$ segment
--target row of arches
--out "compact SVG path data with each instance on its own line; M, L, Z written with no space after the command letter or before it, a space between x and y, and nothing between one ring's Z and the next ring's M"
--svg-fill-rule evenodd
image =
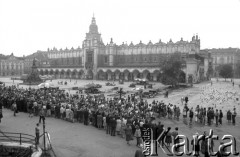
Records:
M52 70L44 69L45 70L41 69L39 70L38 70L40 75L53 75L56 77L54 78L66 79L64 78L69 79L67 78L71 79L69 78L76 79L82 79L84 74L84 70L76 71L78 70L72 70L74 71L68 70L62 70L64 69L60 70L56 69L57 70L50 69Z
M57 70L49 69L51 70L45 69L40 69L39 72L40 75L53 75L56 77L54 78L67 79L91 79L95 78L99 80L119 80L132 81L138 78L146 79L150 81L161 81L161 77L162 75L160 70L149 70L145 69L145 70L134 69L128 70L130 69L120 69L122 70L117 69L113 70L109 69L98 69L98 71L94 74L95 73L91 70L84 71L83 69L79 70L75 70L77 69L71 71L70 69L66 70L61 70L55 69ZM180 82L184 82L185 80L185 74L186 73L182 72L181 77L182 81Z
M104 72L103 70L99 70L97 76L98 74L98 79L103 80L119 80L119 79L128 81L132 81L137 78L142 78L147 79L151 81L160 81L160 77L161 75L160 70L155 70L152 72L151 72L148 70L141 71L137 69L131 71L127 69L121 71L117 69L117 70L114 71L108 70Z

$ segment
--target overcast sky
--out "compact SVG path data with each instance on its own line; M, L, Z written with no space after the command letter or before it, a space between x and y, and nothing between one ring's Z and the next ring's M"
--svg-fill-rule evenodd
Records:
M163 42L167 42L171 39L175 42L181 39L182 36L184 40L190 40L194 34L198 34L201 40L201 49L210 48L240 47L240 0L0 0L0 53L8 55L13 52L17 56L21 56L30 54L39 50L46 50L53 47L60 48L82 47L82 43L89 28L93 14L94 13L99 30L102 35L102 38L105 44L109 43L111 37L118 45L124 42L137 44L141 39L145 44L151 40L155 44L160 38Z

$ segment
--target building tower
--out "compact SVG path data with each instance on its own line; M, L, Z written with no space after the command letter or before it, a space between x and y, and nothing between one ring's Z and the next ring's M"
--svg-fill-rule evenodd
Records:
M86 79L96 79L97 73L97 65L98 65L97 61L99 51L99 47L101 42L101 35L98 31L98 27L96 23L95 17L93 15L91 23L89 27L89 31L90 32L86 33L86 37L84 41L83 42L83 49L84 61L83 59L84 67L84 73Z

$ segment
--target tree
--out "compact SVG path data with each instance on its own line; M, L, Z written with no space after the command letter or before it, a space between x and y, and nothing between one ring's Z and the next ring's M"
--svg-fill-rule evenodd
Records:
M240 77L240 63L237 63L236 65L235 72L235 76L233 77Z
M182 62L180 53L175 53L168 56L167 55L164 61L163 60L162 67L161 65L163 75L162 76L162 82L165 84L169 84L173 86L176 86L179 82L179 77L182 71Z
M233 70L232 65L228 64L226 64L221 66L220 65L219 75L224 78L225 78L225 82L226 80L226 78L231 78L233 75Z

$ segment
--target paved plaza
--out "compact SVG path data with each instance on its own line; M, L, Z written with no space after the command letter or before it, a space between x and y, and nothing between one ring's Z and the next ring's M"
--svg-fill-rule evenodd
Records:
M136 146L136 140L132 141L130 146L126 145L126 140L116 136L115 137L107 135L105 131L96 128L92 126L86 126L81 123L71 123L63 120L52 118L46 118L46 129L50 134L52 143L54 150L58 157L76 157L80 156L85 157L133 157L135 152L138 148ZM233 98L225 102L215 102L217 108L222 109L224 115L223 120L223 125L218 127L212 126L213 127L205 126L201 126L194 123L194 127L190 128L182 123L182 119L179 121L171 120L162 118L157 120L162 122L167 128L169 125L172 129L179 126L179 133L186 135L190 138L193 134L197 132L202 135L203 131L209 132L211 128L221 139L223 135L228 134L232 135L236 138L237 144L237 149L240 150L240 124L239 126L240 118L239 116L240 112L240 108L239 101L235 101ZM194 108L198 105L205 107L212 105L213 102L209 101L201 101L201 98L209 94L204 95L203 92L207 93L213 89L214 89L220 93L235 93L234 97L240 97L240 89L239 87L240 81L235 79L235 86L233 87L230 81L226 82L213 80L213 85L211 86L210 82L207 82L196 84L191 88L181 90L177 90L170 93L168 98L164 98L162 94L154 99L159 101L162 100L166 103L170 103L179 105L182 112L181 98L188 95L189 99L189 106ZM12 111L4 109L2 123L0 123L0 130L6 132L20 132L34 135L35 130L35 126L38 121L38 117L29 118L27 113L18 113L17 117L14 117ZM103 91L107 91L113 86L107 87L105 85L106 81L95 81L77 80L77 84L75 84L75 80L68 80L68 86L60 85L60 88L69 88L75 86L81 87L90 82L98 83L104 86L100 89ZM232 112L233 107L236 107L237 113L236 126L232 126L231 124L227 124L226 119L226 112L229 108ZM13 81L8 78L0 78L0 81L6 82L6 85L12 85ZM131 90L128 86L131 82L126 82L122 85L116 84L126 90ZM159 156L167 156L159 148L158 150ZM155 87L165 87L161 84L156 82ZM54 85L58 86L58 80L53 80ZM219 144L217 140L215 143L216 149ZM21 87L25 88L29 86L20 85L20 89ZM66 89L68 92L73 93L74 91ZM18 81L14 81L14 85L20 82ZM148 100L150 103L153 99Z

